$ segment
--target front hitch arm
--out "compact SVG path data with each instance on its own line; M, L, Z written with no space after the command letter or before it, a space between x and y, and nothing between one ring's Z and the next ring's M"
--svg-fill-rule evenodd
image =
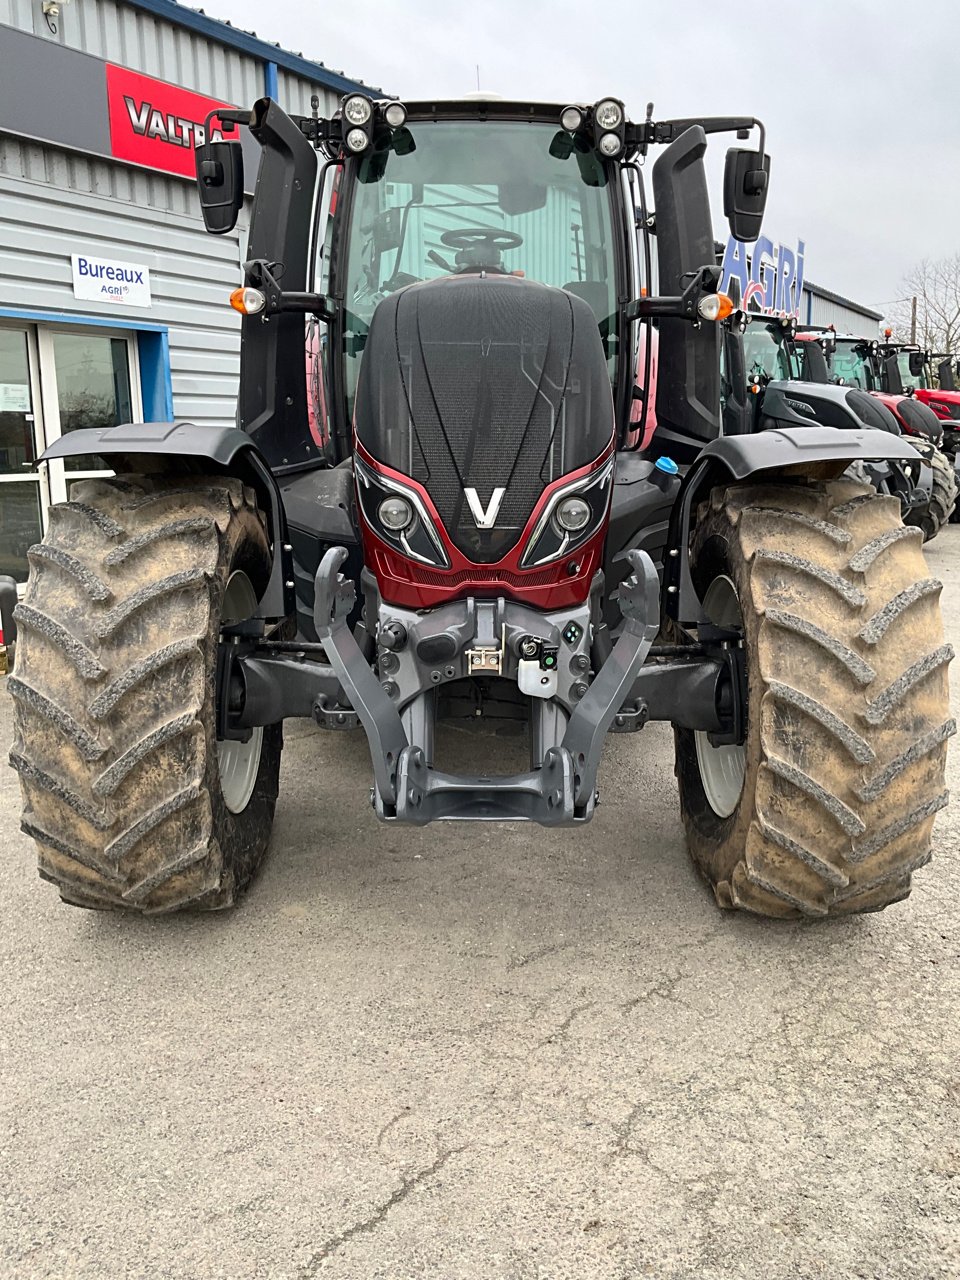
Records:
M659 580L651 558L645 551L631 550L625 554L632 571L619 588L619 604L625 623L620 636L589 689L572 714L561 745L572 755L576 771L575 803L578 809L591 806L596 789L597 774L604 738L628 695L659 631L660 619L660 601Z
M385 810L395 809L397 801L397 767L401 753L409 744L399 713L373 672L348 625L348 618L356 598L355 585L338 572L349 555L344 547L332 547L323 556L315 577L314 620L318 638L350 704L359 717L367 736L378 791Z

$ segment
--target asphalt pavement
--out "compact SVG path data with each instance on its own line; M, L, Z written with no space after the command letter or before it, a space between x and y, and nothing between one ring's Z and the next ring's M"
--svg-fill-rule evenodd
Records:
M574 832L467 824L414 829L379 826L368 805L369 763L363 739L296 725L288 730L279 812L266 867L239 910L222 916L133 919L69 909L36 876L32 843L20 833L17 776L0 767L0 1276L96 1280L307 1280L311 1277L449 1280L874 1278L960 1277L960 800L937 821L934 862L916 876L913 897L881 914L818 924L784 924L720 912L686 858L672 772L672 737L664 725L608 741L601 777L603 802L592 825ZM948 527L930 549L931 570L943 580L948 635L960 651L960 526ZM510 756L517 743L454 733L445 746L452 757ZM10 702L0 695L0 742L10 741ZM960 798L960 747L955 739L949 773Z

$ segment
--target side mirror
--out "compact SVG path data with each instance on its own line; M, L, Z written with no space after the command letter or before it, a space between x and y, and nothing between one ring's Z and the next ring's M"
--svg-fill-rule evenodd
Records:
M197 182L203 218L207 232L214 234L224 234L234 229L243 200L243 160L241 143L237 140L208 141L195 149Z
M727 152L724 173L724 214L728 221L732 237L741 242L755 241L760 233L769 184L770 157L761 151L752 151L731 147Z
M925 363L923 353L919 352L910 352L908 359L908 365L910 373L913 377L918 377L922 375L924 371L924 365Z

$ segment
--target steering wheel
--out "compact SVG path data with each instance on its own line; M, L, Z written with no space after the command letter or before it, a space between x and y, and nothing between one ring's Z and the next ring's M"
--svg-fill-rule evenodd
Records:
M458 249L470 249L489 248L499 255L499 251L518 247L523 244L523 237L513 232L483 228L467 228L467 229L447 231L441 235L440 240L444 245Z

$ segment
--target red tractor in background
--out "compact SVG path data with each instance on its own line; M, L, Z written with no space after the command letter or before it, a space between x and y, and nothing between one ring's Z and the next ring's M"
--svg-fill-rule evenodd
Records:
M904 394L930 409L940 422L943 430L942 450L949 460L960 486L960 392L956 385L956 376L960 369L960 362L948 353L932 353L923 351L916 345L891 342L891 330L885 330L886 341L880 345L881 365L884 389L894 393ZM960 520L956 506L951 516L952 521Z

